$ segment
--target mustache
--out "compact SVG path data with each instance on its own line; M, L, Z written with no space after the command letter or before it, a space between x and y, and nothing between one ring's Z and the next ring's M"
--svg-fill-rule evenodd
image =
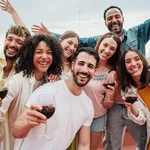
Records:
M19 51L19 49L14 46L6 46L5 49L10 49L8 48L15 49L17 51Z
M86 76L89 77L91 76L85 72L78 72L77 75L81 74Z
M113 22L111 23L111 27L114 25L119 25L120 27L120 22L118 21Z

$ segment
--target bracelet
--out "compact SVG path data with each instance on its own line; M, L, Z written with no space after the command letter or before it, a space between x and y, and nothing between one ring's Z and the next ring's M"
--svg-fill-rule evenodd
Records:
M112 100L103 100L103 102L110 103L114 103L114 101Z

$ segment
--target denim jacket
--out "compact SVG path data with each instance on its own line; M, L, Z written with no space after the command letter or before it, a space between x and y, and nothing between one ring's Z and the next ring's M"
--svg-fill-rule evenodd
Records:
M144 22L144 23L134 27L130 28L126 31L127 30L123 29L124 38L122 42L122 47L123 51L129 48L138 48L143 54L145 57L145 45L150 39L150 19L149 19ZM88 38L80 38L80 46L83 47L95 47L97 40L99 40L102 35L98 35L100 36L96 36Z
M136 48L140 50L143 53L144 57L146 53L145 52L145 47L146 43L150 40L150 19L149 19L144 22L144 23L128 29L127 32L124 28L123 30L124 38L122 42L122 47L123 51L129 48ZM96 43L100 38L103 35L97 35L99 36L95 36L87 38L80 38L80 47L92 47L94 48L96 44ZM59 38L61 35L56 33L52 33L52 35L54 35Z

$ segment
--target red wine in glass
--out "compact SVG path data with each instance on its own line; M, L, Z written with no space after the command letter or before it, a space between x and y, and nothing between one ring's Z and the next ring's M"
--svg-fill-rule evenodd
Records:
M42 110L38 110L39 112L46 116L46 119L48 119L53 115L55 111L55 107L49 106L42 106Z
M0 89L0 96L1 100L5 98L8 92L8 89L7 88L4 88Z
M129 96L124 98L127 100L124 100L128 103L129 103L133 104L136 100L137 102L137 97L135 96Z
M108 87L109 86L114 86L116 84L114 83L105 83L104 85L107 89Z

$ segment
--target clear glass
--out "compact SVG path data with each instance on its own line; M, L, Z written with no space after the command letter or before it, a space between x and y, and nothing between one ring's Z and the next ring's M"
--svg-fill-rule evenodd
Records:
M108 73L105 77L104 81L104 85L107 89L108 87L108 85L113 86L115 85L115 78L114 74L110 73Z
M132 88L128 87L130 88L126 88L124 93L125 101L132 104L136 101L137 101L137 90L136 89L131 87Z
M0 88L0 99L2 102L3 104L3 100L6 96L8 92L8 88L6 87L2 87L4 88ZM0 122L4 121L5 119L3 116L2 112L0 112Z
M51 118L55 112L56 106L54 97L50 96L52 95L46 94L42 94L38 96L38 98L37 103L41 106L43 107L42 111L38 111L47 117L47 119ZM47 130L48 130L47 121L46 122L43 135L41 136L42 140L44 138L48 140L51 140L52 138L53 137L49 136Z

